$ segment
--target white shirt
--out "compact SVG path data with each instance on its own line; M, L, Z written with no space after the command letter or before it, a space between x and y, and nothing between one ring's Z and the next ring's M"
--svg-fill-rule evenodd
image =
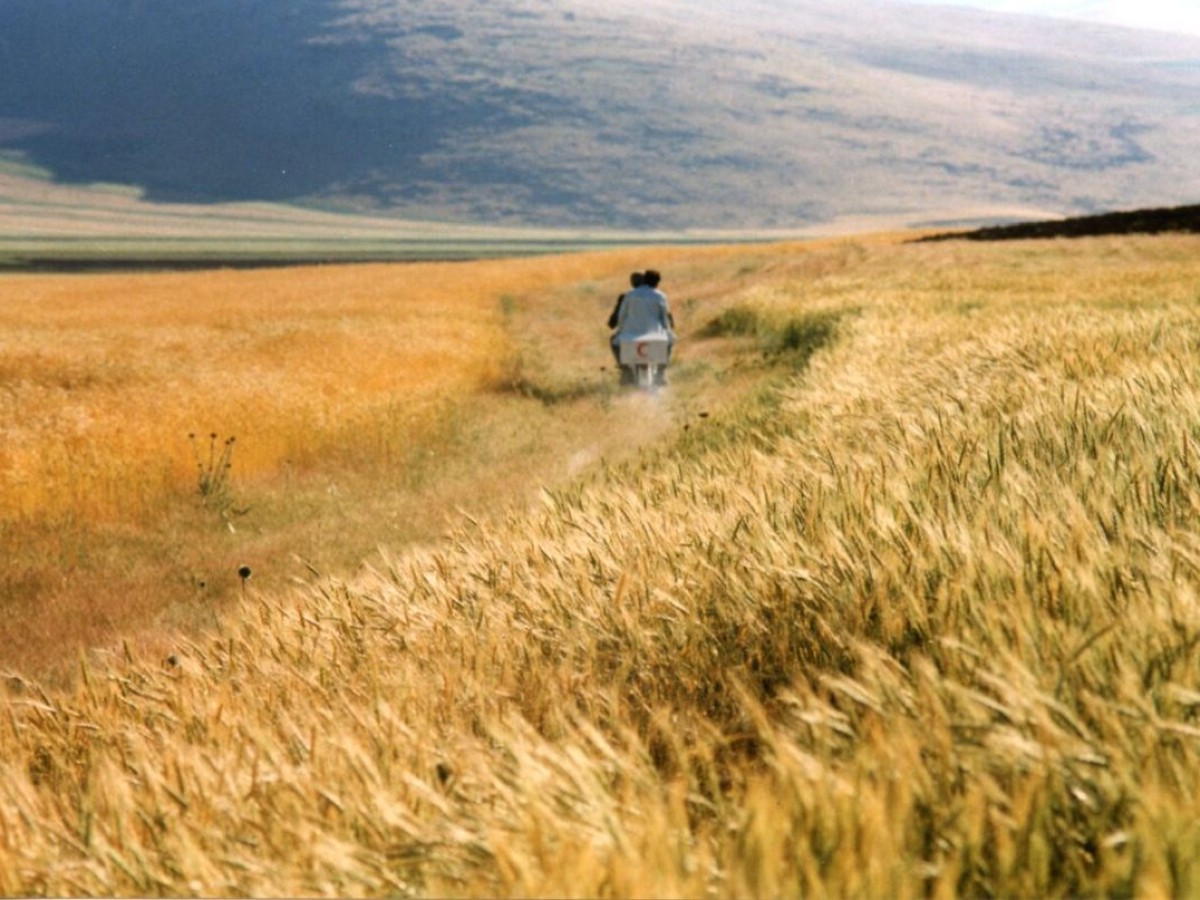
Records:
M618 336L630 338L650 333L660 332L671 333L668 303L664 293L645 284L626 293L620 307L617 326Z

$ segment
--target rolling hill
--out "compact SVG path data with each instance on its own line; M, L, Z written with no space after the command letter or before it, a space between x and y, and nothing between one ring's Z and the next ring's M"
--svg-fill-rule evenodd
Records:
M1200 38L876 0L760 0L701 8L676 0L511 0L486 4L461 0L300 0L283 5L214 0L199 4L153 0L7 0L0 9L0 153L8 163L46 171L56 186L122 185L148 204L272 203L422 220L515 226L657 229L799 229L847 220L917 224L987 223L1190 201L1200 188L1200 164L1193 151L1200 136Z

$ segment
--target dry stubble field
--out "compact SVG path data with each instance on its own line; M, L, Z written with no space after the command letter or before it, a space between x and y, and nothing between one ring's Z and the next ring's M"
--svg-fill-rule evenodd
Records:
M231 487L242 494L281 491L311 465L327 480L350 470L371 479L419 446L427 479L466 498L444 533L378 541L388 548L356 572L334 570L305 583L253 587L173 629L149 613L57 690L16 672L8 681L9 728L0 733L0 891L9 895L873 896L1193 895L1200 891L1200 258L1195 237L1097 239L1070 243L906 245L887 239L663 254L687 343L657 431L635 450L648 399L607 389L599 324L624 271L635 262L614 255L473 267L434 280L450 286L437 313L477 300L478 353L403 386L418 424L390 433L377 413L401 386L384 378L368 421L375 436L358 455L337 431L291 432L268 417L291 405L325 425L314 409L320 379L285 401L211 425L188 424L166 388L143 398L180 427L239 434ZM112 493L111 505L31 487L12 508L32 519L40 505L71 523L146 530L154 503L199 505L193 474L178 450L133 440L107 466L146 445L165 458L155 476ZM227 340L270 346L270 315L234 317ZM320 273L377 292L392 270ZM216 533L256 514L203 509ZM253 354L230 353L228 383L239 383ZM358 409L352 389L327 399L326 411ZM9 394L42 389L35 378L5 376ZM132 314L126 353L113 361L138 368ZM26 303L25 314L75 306L50 299ZM560 443L520 445L554 424ZM281 401L291 385L286 365L276 373ZM173 506L177 529L203 529Z

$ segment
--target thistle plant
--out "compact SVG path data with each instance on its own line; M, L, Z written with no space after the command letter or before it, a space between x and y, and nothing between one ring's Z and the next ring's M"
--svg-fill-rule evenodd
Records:
M217 432L209 433L207 450L202 449L200 442L194 432L188 435L192 447L197 469L197 490L204 506L215 509L232 529L231 515L244 515L249 509L235 509L231 488L232 455L237 438L231 436L221 441Z
M219 444L219 435L214 432L209 435L207 454L203 453L195 433L189 433L188 437L193 449L197 468L197 489L205 505L221 501L229 492L233 448L237 440L232 435Z

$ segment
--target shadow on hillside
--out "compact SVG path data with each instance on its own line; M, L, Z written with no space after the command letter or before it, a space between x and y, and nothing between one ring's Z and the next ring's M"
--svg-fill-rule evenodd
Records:
M387 60L383 36L366 37L337 24L348 13L338 0L291 0L287 3L246 3L236 0L193 2L148 2L144 0L5 0L0 46L0 149L17 150L65 184L106 182L141 186L152 201L290 201L348 185L395 191L378 172L420 171L422 155L452 134L457 122L499 115L503 106L484 97L449 96L415 80L406 83L404 97L370 91L364 84Z
M1200 233L1200 204L1176 207L1148 209L1117 212L1059 220L988 227L966 232L938 234L917 239L916 243L955 240L993 241L1024 239L1071 238L1109 235L1179 233Z

